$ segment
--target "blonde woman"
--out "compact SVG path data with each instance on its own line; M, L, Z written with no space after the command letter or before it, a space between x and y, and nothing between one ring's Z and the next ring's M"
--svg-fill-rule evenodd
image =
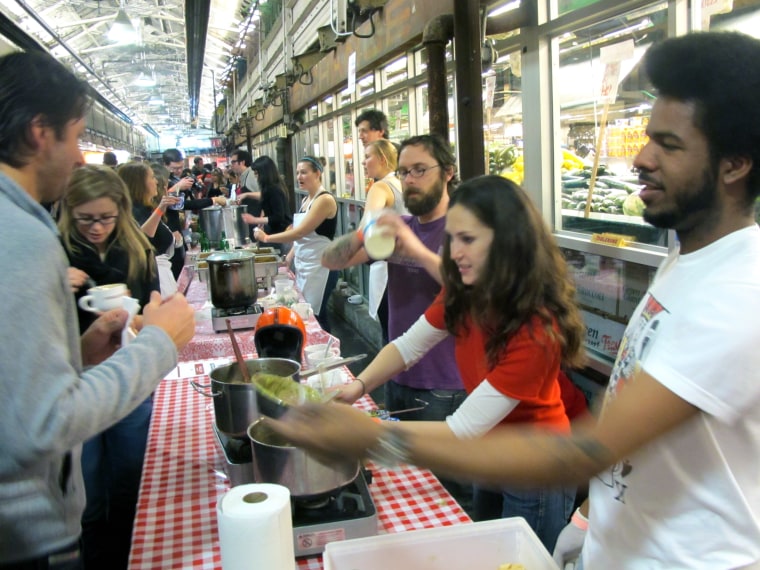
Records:
M365 213L360 225L364 225L367 221L368 217L384 209L391 209L400 215L408 213L403 201L403 196L400 181L396 175L398 151L393 143L386 139L378 139L367 144L363 164L367 177L374 180L368 191L365 203ZM388 303L386 290L388 277L387 261L374 261L370 267L368 302L369 314L380 322L384 344L389 343L388 332Z
M158 274L152 246L132 216L132 203L126 185L112 168L100 165L86 165L74 171L63 199L59 224L62 240L71 265L87 273L96 284L126 283L131 295L139 300L142 308L148 303L151 292L159 289ZM126 567L152 406L152 397L146 400L121 421L84 443L82 454L82 467L88 504L82 517L83 545L87 568ZM95 318L95 314L80 310L80 328L83 332Z

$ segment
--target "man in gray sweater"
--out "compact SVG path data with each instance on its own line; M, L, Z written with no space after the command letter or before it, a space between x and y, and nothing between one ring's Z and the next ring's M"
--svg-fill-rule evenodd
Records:
M79 148L88 109L88 87L49 55L38 53L13 53L0 58L0 159L0 221L5 245L0 252L0 291L5 292L0 317L0 451L0 569L42 568L61 569L81 568L78 545L85 498L80 463L81 443L125 417L156 388L159 381L176 365L178 351L194 336L194 311L180 294L161 305L160 293L154 292L149 305L144 308L141 331L128 346L118 349L127 312L119 309L106 312L79 338L76 307L67 274L67 261L53 220L40 203L52 203L61 198L73 169L85 162Z

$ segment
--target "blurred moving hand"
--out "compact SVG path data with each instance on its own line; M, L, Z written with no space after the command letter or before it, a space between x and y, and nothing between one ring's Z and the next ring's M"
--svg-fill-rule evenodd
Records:
M265 420L273 429L293 444L319 456L334 459L363 459L366 455L367 449L375 445L384 427L375 421L365 412L344 404L330 403L326 404L309 404L292 408L279 421L269 418Z

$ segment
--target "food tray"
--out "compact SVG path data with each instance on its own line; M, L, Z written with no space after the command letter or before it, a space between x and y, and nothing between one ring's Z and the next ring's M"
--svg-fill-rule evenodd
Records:
M522 517L504 519L397 533L328 543L323 556L324 570L438 570L460 570L465 569L498 570L501 564L520 563L528 570L558 570L549 553Z

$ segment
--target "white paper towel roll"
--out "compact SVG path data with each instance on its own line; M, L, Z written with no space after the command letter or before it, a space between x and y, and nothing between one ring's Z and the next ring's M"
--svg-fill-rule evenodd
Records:
M247 484L234 487L222 496L217 505L217 517L223 570L295 570L295 560L289 490L284 486L272 484Z

